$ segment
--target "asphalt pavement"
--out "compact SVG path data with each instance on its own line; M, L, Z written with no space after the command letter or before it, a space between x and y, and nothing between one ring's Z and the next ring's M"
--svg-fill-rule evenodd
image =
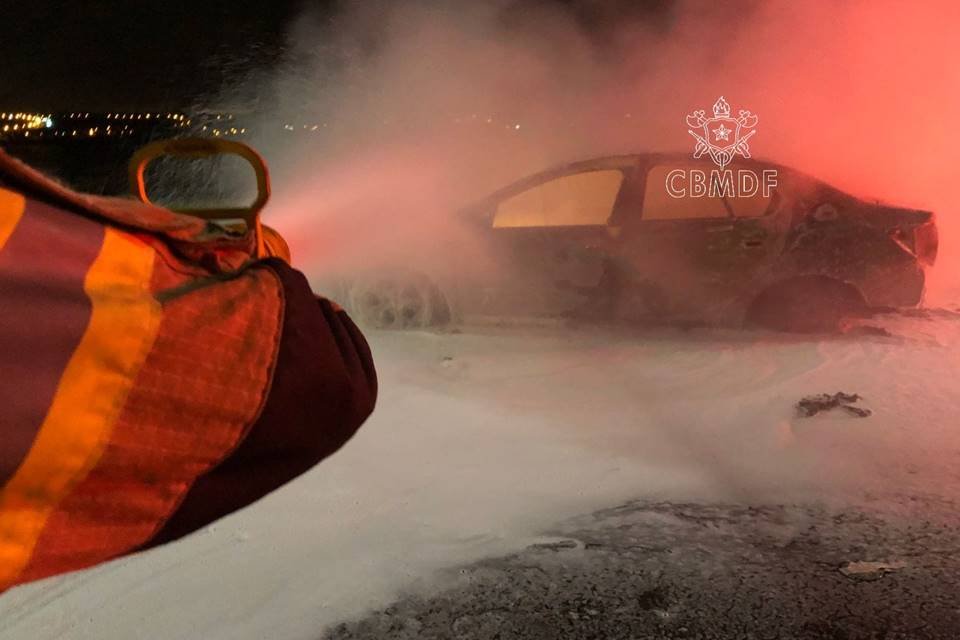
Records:
M960 513L951 499L898 494L853 507L829 507L823 504L782 505L688 504L638 501L598 512L566 523L520 553L452 570L438 586L413 591L385 609L328 630L325 640L444 638L461 640L716 639L828 639L833 640L960 639Z

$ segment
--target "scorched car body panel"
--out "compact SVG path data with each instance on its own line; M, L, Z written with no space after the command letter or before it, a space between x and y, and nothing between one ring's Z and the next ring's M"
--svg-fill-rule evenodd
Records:
M461 212L462 220L497 268L481 273L466 264L452 264L442 273L426 274L417 286L428 283L432 290L404 296L354 285L350 300L359 316L379 326L417 326L424 319L451 316L421 309L441 299L463 322L482 317L581 318L621 322L666 322L686 324L736 325L772 314L806 308L809 317L819 310L830 316L874 308L917 306L923 299L926 269L936 260L937 236L933 213L866 202L784 166L750 160L730 164L731 184L712 185L714 164L678 154L643 154L600 158L569 164L520 180ZM695 193L698 180L707 193ZM404 287L394 276L391 286ZM765 303L778 309L759 309Z

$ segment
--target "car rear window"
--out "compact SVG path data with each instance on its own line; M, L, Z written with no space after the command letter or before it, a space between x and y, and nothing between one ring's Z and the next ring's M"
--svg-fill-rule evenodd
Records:
M675 197L669 193L666 186L667 176L672 171L685 168L671 165L660 165L652 167L647 175L642 218L646 220L673 220L730 217L722 197L714 197L704 196L696 197L689 195L689 189L683 184L683 196Z
M509 228L598 225L606 225L611 216L624 176L620 170L596 170L564 176L547 181L501 201L497 207L493 221L493 228Z
M643 218L647 220L693 219L702 218L719 218L732 216L741 217L762 217L770 209L771 201L776 195L775 189L764 194L764 189L757 189L753 194L745 196L737 194L727 197L720 195L709 195L695 196L689 195L692 189L689 183L690 169L669 165L654 166L649 172L646 185ZM671 195L666 184L668 180L672 180L675 193ZM707 180L715 179L713 174L701 169ZM675 175L671 176L672 171L680 171ZM684 194L678 197L677 193Z

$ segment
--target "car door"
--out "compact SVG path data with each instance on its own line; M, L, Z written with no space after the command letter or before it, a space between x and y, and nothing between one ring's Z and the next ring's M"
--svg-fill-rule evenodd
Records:
M610 247L616 242L616 230L609 225L624 181L624 170L599 168L551 176L507 195L495 203L489 222L491 245L495 247L500 273L484 293L487 313L498 315L564 316L590 304L597 288L602 285Z
M652 163L643 174L643 196L638 215L625 222L627 235L624 247L634 282L639 282L656 297L661 311L673 315L696 318L709 315L710 309L742 291L769 260L773 236L761 218L770 206L770 195L743 199L712 193L696 194L695 182L708 185L716 167L708 163L662 161Z
M772 266L782 248L785 234L784 220L778 220L775 214L781 209L782 199L778 186L774 186L766 191L760 189L751 194L739 193L726 199L728 206L734 215L732 236L730 240L730 250L726 262L721 265L728 277L744 289L752 289L754 281L764 277Z

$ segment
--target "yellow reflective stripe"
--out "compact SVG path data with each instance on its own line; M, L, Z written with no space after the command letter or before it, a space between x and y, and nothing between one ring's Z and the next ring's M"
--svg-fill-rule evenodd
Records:
M22 217L25 207L25 199L21 194L0 188L0 249L1 251Z
M90 322L61 379L47 415L26 458L0 494L0 590L14 583L31 558L47 520L73 488L98 462L139 370L152 346L160 324L161 308L150 292L154 255L153 249L126 235L107 228L101 250L85 277L84 289L93 304Z

